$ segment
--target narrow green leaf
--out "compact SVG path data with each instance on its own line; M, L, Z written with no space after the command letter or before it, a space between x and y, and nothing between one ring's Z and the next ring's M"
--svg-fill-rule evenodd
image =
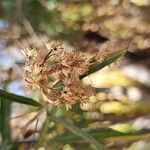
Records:
M1 120L0 124L1 128L2 144L4 143L8 143L7 144L11 142L11 138L10 134L11 136L10 129L10 121L9 123L10 115L10 110L11 112L10 107L10 102L5 99L1 98L0 97L1 102L0 115Z
M106 148L100 143L96 140L90 135L86 132L82 130L75 126L71 123L66 120L64 120L61 118L56 118L56 117L51 115L50 113L48 116L52 121L63 124L65 127L78 136L89 142L95 146L97 150L105 150ZM67 142L69 142L68 140Z
M106 66L107 66L114 62L119 58L123 56L126 52L126 50L122 50L124 51L120 51L110 56L103 61L104 62L94 64L91 66L90 67L88 71L84 74L80 76L80 80L81 79L87 76L88 75L89 75L105 67Z
M150 141L150 133L143 134L135 133L122 133L118 131L108 128L99 128L93 129L85 128L87 129L82 129L82 130L98 140L100 140L110 142L114 142L119 140L120 141L126 142L129 141L131 142L132 141L145 140ZM74 135L74 134L70 132L71 133L69 133L62 135L57 136L52 139L50 139L50 142L54 141L57 142L68 143L72 143L82 141L82 138L80 138L76 135Z
M117 137L124 136L133 136L133 134L131 133L124 133L114 130L110 128L87 128L83 129L80 129L83 131L87 133L93 137L96 138L100 139L101 138ZM60 135L55 137L49 141L64 142L68 142L70 143L80 141L83 139L74 134L70 132L70 133L65 134L60 136Z
M30 98L24 97L25 96L21 96L14 94L10 93L0 89L0 98L3 98L0 100L5 101L5 99L10 100L8 101L16 102L28 105L37 106L41 106L41 104L40 104L36 101Z

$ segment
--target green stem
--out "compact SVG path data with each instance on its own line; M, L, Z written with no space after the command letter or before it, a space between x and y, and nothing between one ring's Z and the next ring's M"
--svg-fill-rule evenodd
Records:
M0 114L1 124L0 122L1 126L1 129L2 143L9 142L11 141L10 126L9 122L10 118L10 102L8 100L0 98L1 102L1 106L0 110L1 110Z

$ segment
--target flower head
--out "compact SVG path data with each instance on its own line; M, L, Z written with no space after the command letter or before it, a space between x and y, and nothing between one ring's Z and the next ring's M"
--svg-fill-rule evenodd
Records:
M82 84L79 78L79 76L85 73L88 69L90 65L88 58L84 55L86 54L76 51L69 51L65 50L61 42L48 42L42 46L37 48L33 47L29 47L24 51L26 60L25 73L25 79L28 83L32 85L32 87L40 90L43 96L44 100L56 106L60 106L64 104L68 107L66 108L70 108L77 102L85 102L92 95L93 91L91 87L88 87ZM62 87L57 88L56 86L58 83L62 83Z
M123 43L123 46L120 46L120 43L114 42L115 43L108 42L101 46L101 50L97 53L90 56L88 56L83 52L67 50L63 45L63 44L57 41L51 41L53 42L48 42L38 47L34 46L30 46L24 50L24 54L26 59L25 72L25 79L28 83L32 85L32 87L41 91L44 100L56 106L61 106L65 104L67 108L71 108L75 103L79 102L81 103L86 102L93 93L92 87L86 86L82 84L80 80L80 76L86 73L89 69L89 68L93 63L97 63L101 62L111 54L116 52L120 50L120 47L127 48L125 47L129 46Z

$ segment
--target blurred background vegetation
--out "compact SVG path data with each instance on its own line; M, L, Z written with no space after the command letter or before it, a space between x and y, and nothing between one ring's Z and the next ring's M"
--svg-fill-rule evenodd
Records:
M107 41L118 40L122 40L133 41L129 49L124 58L118 62L95 73L83 79L84 84L90 84L96 88L96 93L91 97L90 102L82 105L77 104L74 108L68 111L64 107L60 108L51 108L50 111L58 117L65 118L80 128L88 128L92 129L93 136L103 143L111 150L149 150L150 148L150 93L150 4L150 0L0 0L0 88L19 95L27 96L39 101L41 97L37 91L33 91L25 85L23 78L23 74L24 58L20 50L32 42L44 41L48 39L56 40L60 40L67 45L78 50L92 52L96 52L98 48L103 43ZM45 112L39 117L37 125L37 120L28 126L28 132L23 136L21 129L35 114L37 110L33 107L14 103L10 103L6 101L6 103L1 103L1 108L0 121L7 124L1 125L1 139L7 139L4 141L1 140L1 145L0 149L5 150L12 149L27 150L36 148L42 150L57 150L61 149L66 150L82 150L95 149L88 143L82 142L65 128L63 123L55 123L46 118ZM103 130L107 127L119 131L115 137L111 130ZM125 136L117 136L119 133L125 133ZM17 118L13 118L22 114L27 114ZM6 132L2 130L6 127ZM132 137L131 134L137 134ZM32 134L35 130L36 134ZM55 137L55 140L50 140Z

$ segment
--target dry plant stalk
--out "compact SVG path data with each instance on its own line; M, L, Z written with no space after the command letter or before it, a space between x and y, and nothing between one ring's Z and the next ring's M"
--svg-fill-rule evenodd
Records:
M103 46L103 48L102 52L98 52L98 53L91 56L92 57L87 57L84 52L74 51L64 49L63 44L57 41L53 41L51 42L47 42L42 45L37 47L35 46L30 46L23 51L25 58L26 63L25 66L25 80L30 84L31 84L34 89L39 89L41 92L44 100L54 105L59 107L65 104L67 108L72 108L73 105L78 102L82 103L86 102L93 93L94 92L92 87L86 86L81 83L79 76L83 74L88 71L89 67L94 63L100 62L104 60L108 55L115 52L119 50L120 49L116 49L115 44L113 44L107 43L107 44ZM64 86L65 87L59 88L54 88L54 85L59 84L57 83L63 82Z

